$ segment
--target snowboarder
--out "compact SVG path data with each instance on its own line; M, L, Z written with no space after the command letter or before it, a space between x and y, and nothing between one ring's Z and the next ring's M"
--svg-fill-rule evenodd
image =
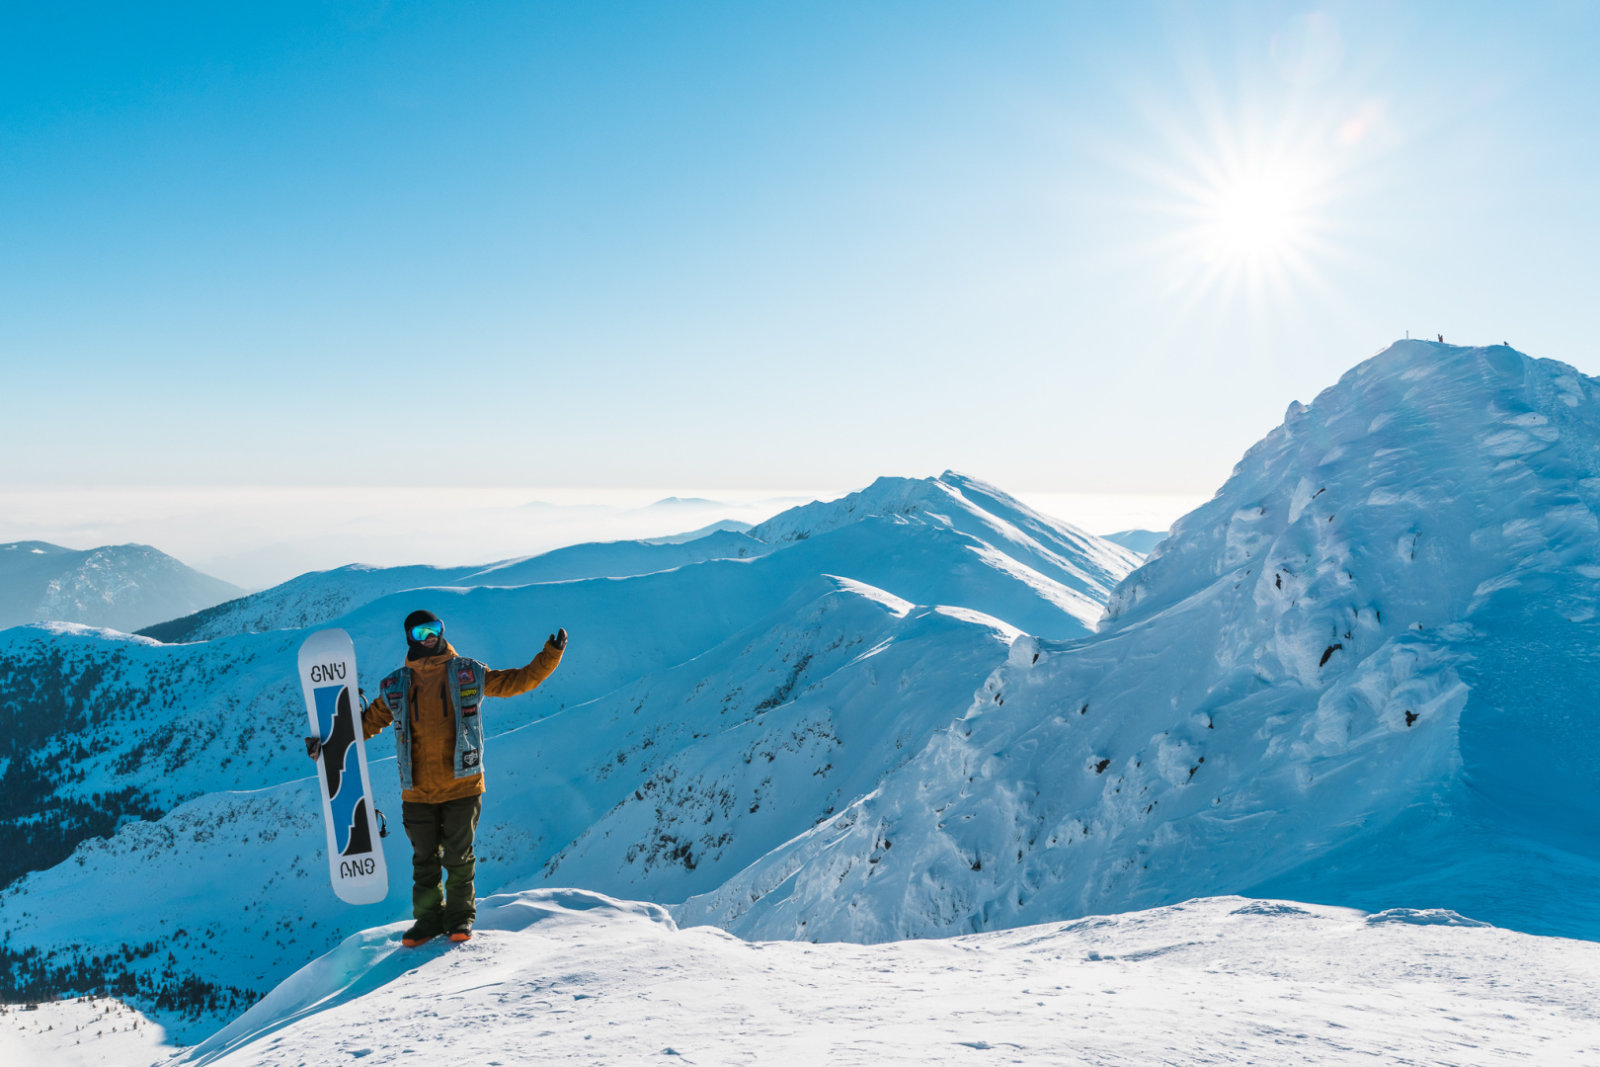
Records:
M567 631L558 629L529 664L519 669L489 670L483 663L460 656L445 638L443 622L431 612L418 609L406 617L404 627L409 650L404 666L382 679L379 696L362 711L363 735L369 739L392 723L395 729L404 827L413 848L413 924L401 939L410 948L445 933L454 941L469 940L475 916L475 870L474 837L485 789L482 768L484 737L478 708L483 697L512 697L535 689L556 670L567 643ZM307 753L314 759L321 745L318 738L306 737Z

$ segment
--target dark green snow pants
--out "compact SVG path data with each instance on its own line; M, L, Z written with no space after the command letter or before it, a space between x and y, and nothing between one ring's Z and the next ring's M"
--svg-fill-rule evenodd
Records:
M461 925L470 925L475 919L474 877L475 873L474 834L481 812L482 796L478 795L437 804L406 802L402 803L403 825L413 848L413 915L418 922L437 923L443 932ZM447 876L441 884L441 867Z

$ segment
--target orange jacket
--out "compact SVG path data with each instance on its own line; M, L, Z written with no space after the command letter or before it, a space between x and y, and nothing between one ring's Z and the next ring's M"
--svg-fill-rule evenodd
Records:
M440 653L426 657L408 657L406 664L413 672L411 691L412 766L413 788L403 790L402 800L435 804L483 793L485 789L482 772L467 778L454 778L455 718L444 697L447 666L458 652L446 641ZM523 668L487 671L483 694L490 697L512 697L535 689L553 673L563 656L548 640L540 653ZM369 739L394 722L394 710L381 695L369 703L362 716L364 737Z

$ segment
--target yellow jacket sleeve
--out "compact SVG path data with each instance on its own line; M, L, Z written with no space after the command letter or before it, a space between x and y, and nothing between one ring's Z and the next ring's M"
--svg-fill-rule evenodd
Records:
M389 725L393 720L393 715L382 695L369 702L362 714L363 739L370 739Z
M501 670L488 670L485 683L485 695L492 697L511 697L533 690L545 681L554 671L561 661L562 652L547 641L542 651L528 664L521 668Z

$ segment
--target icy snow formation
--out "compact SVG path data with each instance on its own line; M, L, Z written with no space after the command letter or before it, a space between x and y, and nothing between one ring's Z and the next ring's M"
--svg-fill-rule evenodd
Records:
M1252 448L1213 500L1177 523L1168 541L1114 593L1100 634L1071 644L1021 637L954 723L868 796L676 911L681 922L713 922L750 937L866 940L961 933L1237 891L1372 907L1439 906L1527 930L1600 937L1600 787L1596 780L1600 549L1600 382L1503 347L1472 349L1405 341L1362 364Z

